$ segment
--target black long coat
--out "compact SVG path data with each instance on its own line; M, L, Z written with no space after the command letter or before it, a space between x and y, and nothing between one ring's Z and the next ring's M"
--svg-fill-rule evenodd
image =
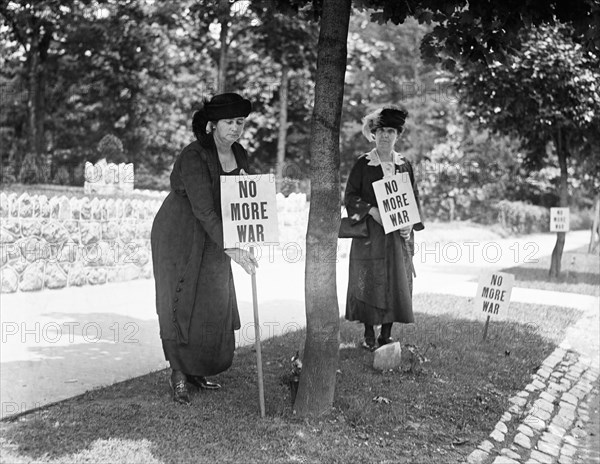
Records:
M366 219L370 237L362 239L352 239L349 263L349 278L345 318L373 325L395 322L409 323L414 321L412 306L412 293L414 238L414 232L407 241L396 231L386 235L383 228L368 213L371 207L377 207L377 202L372 183L383 178L383 171L381 166L371 163L372 152L360 157L353 166L346 185L344 203L349 216L354 223ZM409 161L401 157L399 163L395 165L395 173L408 172L416 199L419 206L419 195L412 167ZM425 228L421 222L413 226L413 231L419 231Z
M231 365L235 343L233 331L240 328L240 324L230 260L223 250L223 231L220 201L220 177L223 173L214 143L207 149L196 141L185 147L176 160L170 177L171 191L164 201L153 222L151 237L154 276L156 285L156 308L159 319L160 333L166 358L171 362L171 367L195 375L213 375L226 369ZM248 171L247 153L241 145L234 143L232 148L239 168Z

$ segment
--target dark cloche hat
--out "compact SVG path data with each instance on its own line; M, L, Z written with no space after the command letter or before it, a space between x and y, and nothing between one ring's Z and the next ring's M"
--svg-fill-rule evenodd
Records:
M375 129L385 127L390 127L395 128L399 130L403 127L408 113L406 111L393 108L385 108L381 110L379 119L375 125Z
M252 110L251 102L236 93L224 93L222 94L216 95L209 101L204 101L204 109L206 117L209 121L217 121L223 119L228 119L240 117L247 117Z
M373 134L378 128L389 127L397 129L399 132L403 129L408 113L406 110L400 108L390 107L383 107L367 115L363 119L363 127L362 132L369 141L373 141Z

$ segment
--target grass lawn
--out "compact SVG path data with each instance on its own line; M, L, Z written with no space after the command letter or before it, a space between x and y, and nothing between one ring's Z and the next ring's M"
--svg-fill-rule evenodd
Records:
M508 406L508 398L523 389L542 362L562 339L566 328L577 320L580 314L576 310L514 303L519 320L492 322L486 342L482 342L483 321L471 318L471 303L466 298L419 293L414 298L417 323L405 326L395 325L393 336L405 343L415 345L428 360L411 368L409 351L404 348L402 369L378 373L372 367L373 354L356 347L362 337L362 325L342 320L339 370L334 407L330 414L317 420L301 420L292 414L289 389L284 380L290 369L289 359L304 344L304 331L299 331L263 342L263 361L267 418L260 419L257 395L255 355L251 347L237 349L233 367L215 378L225 386L219 392L196 392L189 407L174 404L170 397L167 371L158 372L100 389L0 424L2 462L87 463L127 462L132 463L378 463L443 464L460 462L487 436Z
M563 253L561 273L559 279L550 279L548 275L551 260L551 256L544 256L535 263L528 263L520 266L502 270L515 275L515 286L563 292L568 292L600 296L600 256L597 252L591 254L587 252L587 246L572 251Z

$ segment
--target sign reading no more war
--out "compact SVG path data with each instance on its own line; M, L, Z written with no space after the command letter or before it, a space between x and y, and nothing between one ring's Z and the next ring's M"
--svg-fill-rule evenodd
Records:
M550 232L565 232L569 231L570 223L569 207L551 207L550 210Z
M421 221L409 174L405 172L396 174L372 183L384 229L386 234L414 224Z
M514 285L514 275L500 272L486 273L480 276L478 288L475 300L475 310L488 316L503 317L507 315L511 296L512 289Z
M221 204L223 224L224 248L240 247L247 245L262 245L269 243L278 242L278 225L275 180L273 174L259 175L221 176Z

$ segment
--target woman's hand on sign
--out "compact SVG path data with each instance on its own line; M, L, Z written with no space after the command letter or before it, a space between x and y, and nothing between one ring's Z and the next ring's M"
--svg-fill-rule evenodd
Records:
M374 207L371 207L369 211L369 213L374 219L378 224L382 225L382 221L378 208Z
M408 227L400 228L399 231L400 235L404 240L408 240L412 231L412 226L406 226Z
M254 274L257 267L258 267L258 263L256 259L253 254L246 250L239 248L229 248L225 249L225 253L229 256L249 274Z

